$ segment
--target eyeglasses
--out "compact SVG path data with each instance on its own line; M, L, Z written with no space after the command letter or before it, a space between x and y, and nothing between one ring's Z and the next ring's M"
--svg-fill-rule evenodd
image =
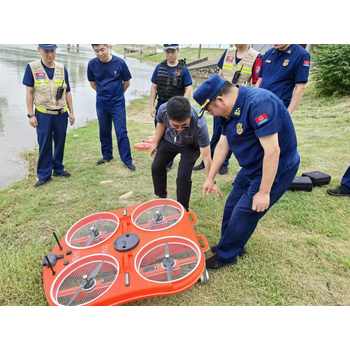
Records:
M171 120L169 120L169 121L171 128L175 129L176 130L181 130L188 129L189 127L189 122L187 122L179 124L175 123Z
M95 53L97 54L101 52L101 53L105 53L107 50L107 48L105 47L101 47L103 48L94 49Z

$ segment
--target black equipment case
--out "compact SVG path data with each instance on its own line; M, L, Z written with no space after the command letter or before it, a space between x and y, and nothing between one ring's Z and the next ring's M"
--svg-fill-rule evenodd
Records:
M331 180L331 176L325 173L318 171L312 171L310 172L304 172L302 175L310 178L313 184L313 186L320 186L327 185L329 184Z
M302 191L311 192L313 188L313 184L311 179L309 177L305 176L296 176L293 181L289 188L289 190L294 191Z

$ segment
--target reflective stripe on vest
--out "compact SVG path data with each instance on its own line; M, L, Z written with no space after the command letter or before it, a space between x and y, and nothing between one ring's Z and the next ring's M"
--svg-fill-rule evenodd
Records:
M176 69L176 75L174 76L169 74L168 66L165 61L159 65L157 77L156 81L157 83L157 94L159 99L165 102L169 100L171 97L178 96L183 96L185 92L185 88L183 87L182 80L182 65L179 63Z
M68 110L67 106L63 107L63 109L59 110L56 111L58 112L51 110L49 110L43 106L39 106L41 105L35 107L36 110L42 113L55 115L67 112ZM61 113L58 113L59 112Z
M66 99L66 90L67 86L65 82L64 71L64 65L55 62L55 66L54 75L52 80L49 79L45 70L40 60L32 62L29 64L31 68L34 80L34 103L37 110L43 113L54 114L56 113L49 113L49 110L53 111L56 110L67 110ZM56 102L56 95L58 87L63 87L64 91L61 98Z
M239 78L237 82L238 85L243 85L250 84L252 74L252 70L256 59L259 53L255 49L250 48L247 52L242 58L239 63L235 64L235 58L236 50L228 50L225 56L224 61L223 68L222 72L225 79L231 82L236 71L240 72Z

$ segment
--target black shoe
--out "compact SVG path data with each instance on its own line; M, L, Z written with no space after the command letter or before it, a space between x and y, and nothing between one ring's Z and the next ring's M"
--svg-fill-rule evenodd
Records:
M222 166L219 171L219 172L220 175L224 175L228 173L228 167L226 166Z
M193 167L193 171L197 171L202 170L206 167L205 166L203 162L202 162L198 165Z
M127 168L131 171L136 171L136 168L134 164L129 164L131 165L126 165Z
M50 181L51 181L51 177L46 180L38 180L34 185L34 187L38 187L43 185Z
M62 173L58 173L54 171L53 174L53 176L60 177L70 177L71 175L68 171L64 170Z
M218 259L217 255L214 255L207 259L206 260L206 268L209 269L218 269L228 265L232 265L236 264L237 260L237 259L231 262L224 262Z
M217 250L217 245L210 247L211 252L215 254L216 254ZM243 248L243 249L239 255L239 257L242 257L247 254L247 252L245 248Z
M96 165L99 165L110 162L112 159L102 159L104 158L100 159L96 162Z
M328 189L327 192L329 195L336 196L349 196L350 198L350 190L348 190L345 186L341 185L334 189Z

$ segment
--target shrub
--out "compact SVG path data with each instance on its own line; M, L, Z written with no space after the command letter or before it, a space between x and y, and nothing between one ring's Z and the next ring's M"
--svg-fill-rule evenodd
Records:
M335 94L340 95L350 95L350 45L341 45L337 44L335 45L318 45L313 47L313 62L314 64L312 73L315 83L316 90L323 95L331 95Z

